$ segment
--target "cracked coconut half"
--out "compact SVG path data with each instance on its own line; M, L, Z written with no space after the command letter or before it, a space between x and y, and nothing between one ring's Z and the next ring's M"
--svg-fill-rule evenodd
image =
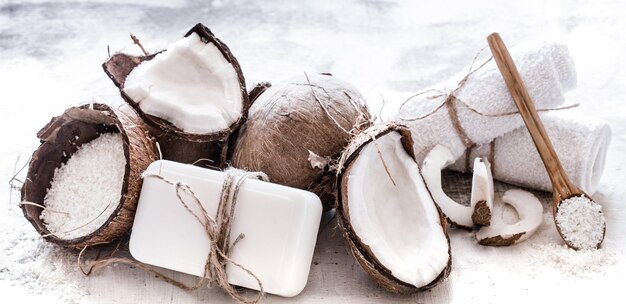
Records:
M407 129L392 124L385 126L374 126L357 135L350 143L340 159L337 183L338 195L336 207L338 220L349 250L363 269L381 286L393 292L404 293L431 288L441 281L449 274L451 262L450 247L444 220L425 185L414 158L411 135Z
M116 54L103 64L104 70L119 88L124 98L141 116L151 128L150 132L155 136L161 147L164 158L187 163L192 163L202 159L209 159L212 166L223 166L227 155L228 137L245 120L250 103L245 85L245 81L239 64L226 45L221 41L207 28L201 24L197 24L181 39L171 44L166 50L147 56L135 56L124 54Z

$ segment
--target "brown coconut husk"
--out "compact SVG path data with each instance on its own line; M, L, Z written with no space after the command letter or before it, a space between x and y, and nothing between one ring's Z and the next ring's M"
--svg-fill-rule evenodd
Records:
M261 171L267 174L272 182L313 192L319 196L326 209L332 208L335 198L335 174L331 167L358 128L367 128L371 123L371 116L362 95L351 85L329 75L304 75L273 85L260 94L250 108L248 120L241 128L233 151L232 160L233 167L254 171ZM321 158L322 162L314 162L312 158Z
M403 294L426 290L432 288L442 281L449 275L451 268L451 254L448 250L450 258L446 267L437 278L427 285L419 288L395 278L390 270L380 263L368 245L364 244L351 225L348 204L344 203L348 200L347 178L352 168L354 161L363 147L374 140L391 132L398 132L402 137L401 141L404 148L409 155L414 159L413 142L410 130L405 127L392 123L384 125L375 125L357 135L346 148L339 161L336 181L337 197L335 205L338 223L349 252L355 259L365 272L373 278L376 283L390 292ZM448 243L450 249L450 241L448 235L446 222L442 212L437 206L441 224Z
M29 202L44 206L44 199L54 177L55 169L66 163L82 144L93 140L103 133L118 133L122 134L124 154L126 158L126 165L122 190L122 196L115 210L103 225L91 234L73 239L63 239L51 234L40 217L43 209L38 206L27 204L21 204L24 215L38 232L49 241L63 246L79 248L92 245L111 242L120 238L131 228L142 184L141 174L147 168L149 164L158 159L158 154L153 140L148 134L142 122L133 109L126 105L117 108L102 104L94 103L68 109L62 115L55 117L36 134L42 143L33 154L30 162L26 180L21 190L21 198L23 202Z
M188 133L161 118L144 113L137 103L124 93L123 89L127 76L142 62L150 60L159 55L160 52L145 56L137 56L121 53L113 54L102 66L105 72L119 89L124 100L136 110L139 115L145 122L151 135L155 137L160 147L164 159L185 163L191 163L222 168L226 166L228 151L228 143L229 137L246 119L251 102L246 89L245 80L240 65L226 44L219 40L204 24L198 23L183 36L187 37L195 32L204 42L214 44L225 58L233 67L237 74L243 99L242 114L240 118L226 129L207 134L194 134ZM198 162L204 159L208 162Z

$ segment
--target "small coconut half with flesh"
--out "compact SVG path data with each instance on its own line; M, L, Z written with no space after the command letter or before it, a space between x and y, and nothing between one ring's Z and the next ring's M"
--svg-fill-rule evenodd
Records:
M505 213L504 204L496 204L494 216L492 218L492 224L488 227L482 227L476 234L476 238L480 245L497 246L509 246L527 239L534 234L543 221L543 208L541 202L531 193L517 189L507 190L502 198L502 201L512 207L517 214L518 220L511 222L506 221L504 218Z
M357 135L350 143L340 159L337 183L338 194L336 207L338 220L349 250L363 269L381 286L395 293L404 293L431 288L441 281L449 274L451 263L450 246L444 219L434 202L420 174L413 152L411 134L407 129L392 124L384 126L374 126Z
M103 65L105 72L119 88L123 97L140 115L150 127L150 131L156 138L160 145L164 158L181 162L192 163L202 159L209 159L212 166L223 166L226 160L229 136L245 120L250 103L240 65L227 46L202 24L197 24L181 39L171 44L166 50L147 56L135 56L124 54L116 54L107 60Z
M131 228L142 184L141 174L158 156L155 144L134 110L127 105L116 107L94 103L68 109L65 113L52 119L37 135L41 141L41 145L33 154L30 162L26 180L21 190L22 201L20 205L26 217L34 227L46 240L65 246L78 248L98 244L107 243L120 238Z

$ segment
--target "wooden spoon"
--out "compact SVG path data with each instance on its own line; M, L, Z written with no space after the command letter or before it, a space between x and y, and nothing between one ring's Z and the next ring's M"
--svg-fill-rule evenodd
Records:
M591 198L579 188L571 183L564 170L543 125L520 75L505 45L498 33L492 33L487 39L493 56L517 107L525 123L537 149L546 169L552 184L553 192L553 216L558 232L569 247L576 249L581 249L576 246L566 239L556 219L559 206L563 200L577 196L583 196L587 198L594 204L596 204ZM604 222L602 235L596 247L598 249L604 238L606 225Z

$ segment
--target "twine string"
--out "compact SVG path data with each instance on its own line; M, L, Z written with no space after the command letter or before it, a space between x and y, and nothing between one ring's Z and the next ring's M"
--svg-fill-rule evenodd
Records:
M402 113L404 107L417 97L431 93L435 93L426 97L428 99L432 99L443 98L442 102L432 110L424 114L413 117L404 117L400 113L397 118L404 121L417 121L425 119L433 115L445 106L456 134L465 148L465 166L467 172L471 166L470 152L477 146L471 139L463 127L458 115L458 109L457 104L480 116L487 117L501 117L519 114L519 111L515 111L496 113L489 113L483 112L473 107L471 103L457 96L458 91L462 89L472 75L487 65L493 59L493 55L481 63L478 67L474 68L479 56L486 47L483 47L474 57L466 75L459 81L454 89L449 90L445 90L433 88L418 92L406 99L400 106L397 112ZM551 108L538 109L537 112L543 112L563 110L579 107L579 103L574 104Z

